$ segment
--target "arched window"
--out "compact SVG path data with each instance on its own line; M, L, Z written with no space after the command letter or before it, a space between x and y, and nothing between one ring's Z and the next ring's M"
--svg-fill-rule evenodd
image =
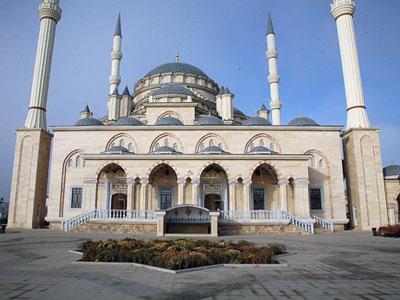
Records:
M155 145L155 149L158 150L160 147L159 143L156 143Z
M315 168L315 159L314 155L311 159L310 164L311 168Z
M170 147L169 146L169 141L170 140L166 139L164 141L164 146Z
M212 146L214 146L214 140L212 139L210 139L209 144L210 148Z
M204 151L205 147L203 143L202 143L199 148L201 150L199 151Z
M133 151L133 148L132 143L129 143L128 146L128 151L131 152Z
M121 139L119 143L119 146L124 147L125 147L125 143L123 139Z
M254 143L251 143L250 146L250 150L253 150L255 146L254 147Z
M271 151L275 151L275 146L272 142L270 145L270 149Z
M223 150L223 146L221 142L220 144L219 142L218 147Z
M76 162L75 166L78 167L80 166L80 162L81 160L80 156L77 156L76 158Z
M263 146L264 148L265 144L263 139L262 138L260 141L260 146Z
M324 168L324 163L323 159L320 159L319 162L319 168Z
M71 167L72 165L72 158L68 160L67 167Z
M177 143L173 143L173 149L177 151L178 149L178 147Z

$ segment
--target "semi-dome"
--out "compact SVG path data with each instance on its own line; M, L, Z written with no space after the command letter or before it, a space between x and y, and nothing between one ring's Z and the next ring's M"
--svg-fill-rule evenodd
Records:
M118 146L113 146L104 152L104 153L109 154L121 154L132 153L129 150L124 147L117 145Z
M305 117L299 117L294 119L287 125L294 126L320 126L315 121L309 118Z
M119 119L113 124L116 126L138 126L143 125L138 119L131 117L123 117Z
M75 126L103 126L104 124L99 120L95 118L83 118L79 120L75 123Z
M195 96L195 94L190 90L189 89L179 85L166 85L168 86L164 86L154 91L150 94L151 96L166 95L180 95L191 96Z
M198 68L192 65L186 63L176 62L172 62L174 63L169 63L163 64L155 68L146 74L145 77L157 74L164 73L187 73L205 77L208 77L205 73Z
M390 165L383 168L383 174L385 177L390 176L400 176L400 165Z
M167 117L163 117L157 120L155 124L155 125L170 126L176 126L183 125L183 123L178 119L174 117L170 117L171 116Z
M257 116L253 117L251 117L243 121L242 125L249 126L262 126L271 125L271 124L267 119Z
M198 153L201 154L229 154L229 153L225 151L221 148L217 146L208 146L202 151Z
M199 118L198 119L196 124L199 125L224 125L224 123L220 118L213 116L203 116Z
M154 154L180 154L182 153L178 151L171 147L167 146L162 146L158 148L154 151L150 153Z
M257 146L253 148L247 153L250 154L256 154L254 155L261 154L278 154L277 152L273 151L268 148L264 146Z

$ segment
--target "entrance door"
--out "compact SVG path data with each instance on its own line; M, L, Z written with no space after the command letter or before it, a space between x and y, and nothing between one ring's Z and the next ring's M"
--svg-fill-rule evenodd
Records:
M211 211L223 210L223 203L219 194L206 194L204 200L204 206Z
M115 194L112 196L111 203L111 209L116 210L126 210L127 208L127 195L125 194Z

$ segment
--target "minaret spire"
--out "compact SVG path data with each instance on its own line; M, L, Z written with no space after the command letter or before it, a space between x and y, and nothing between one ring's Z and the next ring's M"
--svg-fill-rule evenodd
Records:
M179 62L180 61L180 57L178 49L176 52L176 57L175 55L176 62Z
M55 37L56 23L60 20L62 11L59 5L59 0L43 0L39 7L40 27L33 78L31 92L28 114L25 123L25 128L46 128L46 111L48 91L54 42Z
M266 53L268 61L269 73L268 80L270 88L270 93L271 99L269 103L270 105L272 117L272 125L281 125L280 111L282 106L279 96L279 84L280 78L278 72L277 61L278 53L276 47L276 38L273 26L270 12L268 12L267 40L267 51Z
M333 4L331 4L331 12L336 22L339 40L339 44L341 56L342 66L346 97L347 107L347 128L369 128L370 124L367 113L364 98L359 62L358 53L354 29L353 16L355 8L355 4L353 0L333 0Z
M121 21L120 14L118 14L118 15L115 32L113 39L113 48L111 54L112 63L111 70L111 74L109 80L110 87L109 88L109 94L112 94L114 90L118 87L121 81L120 74L120 63L122 58L121 45L122 40L121 31Z

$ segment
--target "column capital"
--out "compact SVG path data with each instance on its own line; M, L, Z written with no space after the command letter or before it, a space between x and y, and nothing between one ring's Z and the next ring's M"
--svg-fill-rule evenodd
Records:
M98 182L99 181L95 178L85 178L83 181L84 184L97 184Z
M143 185L148 185L149 183L148 179L146 178L141 178L140 180L140 184Z
M180 185L185 185L186 183L186 179L182 178L181 178L177 180L177 184Z
M356 6L354 0L334 0L333 4L331 4L331 13L335 20L341 16L344 15L353 15Z
M135 183L135 179L131 178L127 178L126 181L127 184L134 184Z
M297 178L299 179L295 179L294 182L295 185L307 185L309 184L309 180L305 178Z
M252 181L250 180L243 180L243 185L248 186L250 186L252 183Z
M236 185L238 183L237 179L233 178L229 179L228 180L228 184L231 185Z
M40 19L47 18L53 19L56 23L57 22L61 19L61 15L62 11L60 7L56 4L58 3L53 3L46 1L44 1L40 4L39 9L39 15Z
M200 179L196 178L191 180L192 184L200 184Z
M289 180L287 179L281 179L278 181L278 185L280 186L284 185L288 185L289 184Z

